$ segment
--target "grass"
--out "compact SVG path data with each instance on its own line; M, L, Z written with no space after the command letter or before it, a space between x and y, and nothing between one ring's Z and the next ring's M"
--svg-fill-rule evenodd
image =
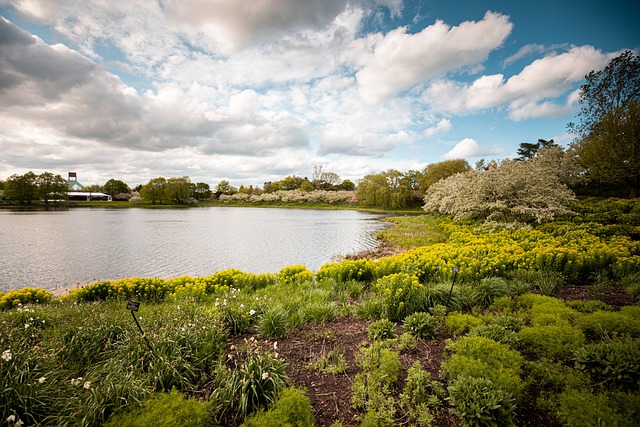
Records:
M379 232L377 237L383 240L393 248L404 249L410 249L422 246L426 246L445 242L449 236L438 226L435 216L429 215L405 215L385 218L385 221L393 225L391 227Z

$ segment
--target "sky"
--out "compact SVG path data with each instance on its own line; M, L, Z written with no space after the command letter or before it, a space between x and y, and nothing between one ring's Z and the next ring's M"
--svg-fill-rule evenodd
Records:
M394 169L405 172L450 159L463 158L473 165L476 161L514 157L520 143L548 139L567 146L572 140L566 124L577 119L579 87L589 71L602 69L623 50L640 50L640 7L627 0L593 1L539 1L263 0L0 0L0 180L15 174L51 172L65 176L73 170L82 184L103 184L110 179L119 179L134 187L156 177L190 177L192 182L205 182L214 187L223 179L235 186L257 186L292 175L312 178L314 165L356 182L366 175Z

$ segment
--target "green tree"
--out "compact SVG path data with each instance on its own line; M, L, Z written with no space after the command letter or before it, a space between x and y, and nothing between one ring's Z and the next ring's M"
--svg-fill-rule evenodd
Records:
M572 145L587 171L589 177L604 183L621 183L627 187L631 198L640 197L640 136L638 114L640 99L640 58L633 52L627 51L611 60L605 69L600 71L591 71L586 77L586 83L581 87L579 102L581 106L578 116L580 120L579 124L569 123L569 130L577 135Z
M314 190L314 186L313 185L310 181L306 180L305 180L300 187L301 190L305 192L309 192Z
M112 196L121 193L129 193L130 189L128 185L122 181L114 179L109 179L103 186L103 191L108 194Z
M236 193L238 190L234 187L230 185L229 181L225 180L221 180L216 187L215 192L216 197L220 197L220 195L231 195Z
M212 193L209 184L203 182L199 182L191 185L191 196L197 200L202 200L211 198Z
M396 170L390 170L382 173L367 175L359 182L356 191L356 195L360 204L364 206L373 207L378 207L384 209L396 209L406 207L410 202L412 195L411 180L407 178L404 174Z
M529 143L525 142L521 143L517 152L519 156L516 160L525 161L533 158L542 149L554 147L558 146L553 139L547 140L542 139L538 139L538 143Z
M348 179L345 179L341 182L340 187L341 189L347 191L352 191L356 189L356 185L352 181Z
M471 170L471 168L466 160L462 159L453 159L437 163L427 165L423 171L420 183L420 188L423 193L432 185L439 181L455 174Z
M177 177L173 178L169 178L166 182L164 190L166 200L170 201L177 204L186 204L189 200L191 192L191 183L189 177Z
M143 199L150 202L155 205L157 203L162 203L165 195L165 186L167 181L164 177L152 178L146 185L144 185L140 190L140 194Z
M59 175L54 175L49 172L45 172L36 177L37 193L38 197L43 200L44 200L47 205L49 200L57 201L66 199L68 189L66 180Z
M8 178L5 184L5 198L14 202L16 202L22 205L30 205L37 194L37 177L33 172L29 171L23 175L14 174Z

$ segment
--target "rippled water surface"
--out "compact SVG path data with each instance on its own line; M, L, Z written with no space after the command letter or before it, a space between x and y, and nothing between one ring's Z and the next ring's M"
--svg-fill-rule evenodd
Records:
M374 248L377 244L374 234L383 227L376 214L353 211L338 211L256 208L215 208L161 209L128 208L124 209L78 209L59 211L0 211L0 290L4 291L25 286L45 287L50 289L94 281L136 276L147 277L200 276L235 267L247 272L276 272L285 265L302 264L313 270L341 255Z

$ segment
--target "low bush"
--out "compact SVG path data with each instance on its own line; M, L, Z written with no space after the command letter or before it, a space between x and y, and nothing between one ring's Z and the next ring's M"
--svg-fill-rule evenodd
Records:
M259 412L252 415L246 419L242 426L247 427L310 427L314 426L314 418L310 400L306 395L304 390L299 388L291 387L283 390L278 396L276 401L268 410Z
M368 335L370 339L374 341L379 340L383 340L390 339L395 337L395 323L387 319L382 319L371 323L368 327Z
M640 413L637 409L640 405L640 399L639 395L623 394L615 394L602 392L597 394L584 389L570 389L558 395L558 416L563 423L569 427L600 426L634 427L640 425Z
M541 326L526 327L519 331L517 335L520 343L519 348L523 350L529 351L539 356L546 356L551 358L560 360L569 357L573 351L585 343L585 337L580 329L566 325L547 325Z
M366 319L381 319L383 312L383 303L381 298L374 294L369 294L364 296L356 308L356 313L358 317Z
M12 290L7 293L0 293L0 310L8 310L22 305L31 304L45 304L52 300L52 293L44 289L27 287L17 290Z
M281 285L297 284L301 284L313 280L314 274L303 265L292 265L282 268L277 275L277 283Z
M408 315L416 311L420 308L416 301L419 292L423 287L415 276L411 276L405 273L399 273L383 277L376 282L374 289L381 299L382 303L383 316L390 320L397 321L402 320Z
M448 331L455 335L461 336L468 333L474 328L481 324L482 324L482 320L472 315L463 313L456 312L452 312L447 315L445 319L445 325Z
M488 378L461 376L455 379L448 388L449 394L449 400L452 407L451 412L458 416L466 426L478 427L512 425L512 420L516 406L516 400L512 394L493 382Z
M621 336L640 337L640 320L625 314L626 312L621 310L620 312L612 312L598 311L585 315L577 321L577 325L584 333L588 338L597 340L607 336L612 337Z
M120 413L109 420L104 426L107 427L156 427L160 425L164 427L179 427L187 425L196 427L200 426L204 427L210 425L209 405L205 402L199 402L194 399L187 399L180 393L174 389L169 393L157 393L143 403L143 407L128 412Z
M441 321L436 317L428 313L420 312L416 312L406 317L403 322L405 330L417 338L434 338L436 331Z
M599 300L575 300L571 301L567 301L566 305L582 313L592 313L598 311L611 311L613 310L611 306Z
M477 336L466 336L447 346L452 353L450 358L443 363L443 370L451 381L455 381L458 377L465 377L484 378L490 380L498 387L508 392L513 396L518 397L521 386L520 373L523 362L522 356L516 351L503 344L494 341L488 338Z
M574 358L576 368L587 373L593 381L609 385L611 387L619 387L626 390L636 391L640 389L640 339L615 339L586 345L575 351Z
M408 411L409 420L417 426L426 427L431 426L434 420L434 413L441 406L445 393L440 383L431 379L429 372L424 369L418 360L408 370L403 391L399 398L400 406Z
M289 315L285 309L279 306L274 306L267 309L260 317L257 322L257 330L260 336L267 338L284 338L290 329L290 319Z

